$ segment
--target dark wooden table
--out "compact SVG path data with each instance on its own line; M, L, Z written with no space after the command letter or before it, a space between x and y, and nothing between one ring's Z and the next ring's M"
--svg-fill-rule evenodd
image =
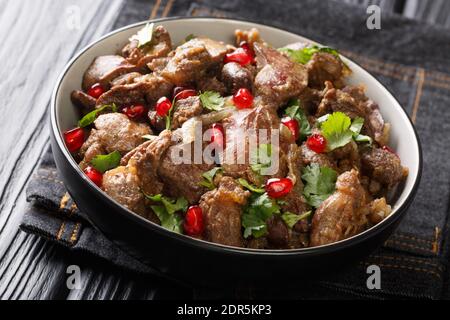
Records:
M159 282L153 279L126 273L92 257L80 256L36 236L19 231L18 227L26 207L25 187L43 152L49 144L48 105L51 93L57 77L66 62L78 49L109 30L121 11L123 0L84 0L80 1L22 0L0 0L0 36L2 40L0 78L0 124L0 299L143 299L188 298L193 296L190 290ZM173 0L144 1L134 0L152 17L169 15ZM66 285L66 268L74 263L81 267L82 289L69 291ZM396 6L388 5L386 10L399 10Z

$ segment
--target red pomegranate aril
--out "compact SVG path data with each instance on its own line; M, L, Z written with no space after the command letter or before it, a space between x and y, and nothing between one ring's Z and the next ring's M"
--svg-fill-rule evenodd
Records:
M101 172L90 166L89 166L84 169L84 173L89 177L89 179L99 187L103 186L102 185L103 174Z
M187 211L185 216L184 227L185 234L189 235L190 236L201 236L204 230L203 216L202 209L198 206L191 206Z
M240 43L240 47L249 55L253 58L254 58L255 54L249 43L245 41L243 41Z
M233 97L233 101L235 105L238 109L242 109L249 108L252 106L254 98L252 94L249 90L245 88L241 88L235 93Z
M291 179L287 178L274 178L276 179L271 179L267 181L265 188L267 193L270 198L278 199L286 196L292 191L293 187L293 182Z
M325 152L327 146L327 142L325 138L320 134L314 134L307 139L307 145L309 149L315 152L320 154Z
M253 57L242 48L237 49L231 53L227 54L224 59L224 63L234 62L238 63L242 66L245 66L253 62Z
M186 99L190 97L198 95L197 94L197 92L195 90L191 89L188 89L184 90L175 95L174 100L176 101Z
M66 145L70 152L74 153L80 149L84 142L84 132L82 128L77 127L77 128L64 132L64 137Z
M156 105L156 111L158 115L162 117L167 116L169 112L172 107L172 104L170 100L166 97L163 97L159 99Z
M399 157L397 153L391 148L388 146L383 146L382 149L383 150L392 154L398 157Z
M297 141L299 137L300 132L299 125L298 121L289 117L286 117L281 120L282 124L286 126L290 131L295 141Z
M213 143L217 145L218 146L224 146L224 130L222 125L216 123L211 125L212 134L211 135L211 143Z
M87 94L96 99L98 99L105 91L101 84L97 83L90 88L89 87Z
M133 120L140 118L145 114L146 109L143 105L137 104L139 105L133 105L122 108L121 112L128 116L128 118L132 119Z
M175 87L173 90L172 96L173 98L177 96L177 95L183 91L188 90L193 90L193 88L192 87L188 87L178 86L180 87Z

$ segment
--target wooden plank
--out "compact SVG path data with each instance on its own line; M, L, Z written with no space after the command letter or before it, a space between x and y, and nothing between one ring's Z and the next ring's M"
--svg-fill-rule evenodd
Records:
M65 272L67 264L70 260L64 254L64 250L37 237L17 231L27 205L25 199L25 186L39 159L43 150L48 144L48 104L56 79L64 65L77 49L108 31L120 9L123 1L85 0L75 2L67 0L59 1L44 0L39 2L30 0L22 1L5 0L0 2L0 36L4 50L0 51L1 66L0 71L0 99L2 103L0 134L0 198L0 274L0 299L38 299L65 298L69 292L65 287ZM80 13L80 27L72 30L68 24L70 11Z

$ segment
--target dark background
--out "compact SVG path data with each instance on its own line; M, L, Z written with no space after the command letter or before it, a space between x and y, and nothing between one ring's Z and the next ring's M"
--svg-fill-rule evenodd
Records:
M19 231L18 227L27 206L25 198L25 188L42 154L48 146L48 103L56 78L64 65L77 50L111 29L118 17L119 24L123 10L130 7L140 11L142 18L167 16L171 15L170 1L162 1L157 7L154 1L132 0L96 0L68 1L0 0L0 37L2 41L0 77L0 218L0 299L143 299L192 298L192 291L152 278L138 276L111 266L103 261L84 255L76 254L38 237ZM450 1L437 0L367 1L341 0L350 3L366 6L370 3L380 4L384 12L393 12L445 27L450 27ZM71 263L81 266L83 286L81 290L69 291L66 286L66 269ZM67 8L81 10L80 28L74 30L67 27ZM175 5L189 7L189 1L176 0ZM245 292L236 292L235 296L247 297ZM211 297L208 292L197 298Z

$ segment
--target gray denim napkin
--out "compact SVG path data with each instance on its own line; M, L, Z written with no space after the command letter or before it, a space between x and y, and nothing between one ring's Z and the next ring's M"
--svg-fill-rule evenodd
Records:
M240 291L243 297L260 298L340 298L345 297L378 298L396 297L405 298L440 298L448 287L447 280L448 243L447 239L448 205L450 197L449 129L450 123L450 32L394 15L382 15L382 29L373 31L366 29L367 14L364 9L329 1L302 0L298 1L243 1L233 0L229 1L163 1L151 11L151 16L178 15L232 17L265 23L286 29L339 49L375 76L393 92L415 123L422 142L424 154L424 172L418 195L398 230L376 253L352 267L339 271L331 271L328 276L305 284L302 288L291 288L287 285L269 291L246 288ZM25 216L21 228L26 231L38 234L76 250L87 251L124 268L150 274L152 269L129 256L116 247L88 223L84 214L78 211L59 180L50 151L45 156L27 191L28 199L34 204ZM147 2L135 0L127 2L118 18L115 27L147 19L152 5ZM382 269L382 289L374 291L367 289L367 266L376 264ZM216 292L196 290L195 298L236 296L236 292Z

